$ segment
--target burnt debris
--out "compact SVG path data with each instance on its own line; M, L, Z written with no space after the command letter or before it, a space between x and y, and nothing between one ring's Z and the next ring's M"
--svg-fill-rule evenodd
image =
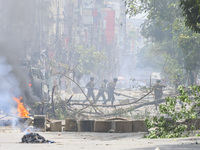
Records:
M42 136L37 133L29 133L25 134L22 138L22 143L56 143L53 141L47 140Z

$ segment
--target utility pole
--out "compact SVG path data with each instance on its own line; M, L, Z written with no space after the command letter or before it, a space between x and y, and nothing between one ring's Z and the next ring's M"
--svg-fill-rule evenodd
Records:
M59 8L60 10L59 5L59 0L57 0L57 12L56 25L56 40L55 41L57 45L59 42Z

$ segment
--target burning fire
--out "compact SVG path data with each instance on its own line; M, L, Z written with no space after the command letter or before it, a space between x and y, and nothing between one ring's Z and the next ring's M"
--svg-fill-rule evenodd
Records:
M19 113L18 114L19 117L30 117L28 115L29 113L24 106L22 102L20 102L22 98L23 100L23 97L17 98L13 97L14 101L18 102L17 103L17 109Z

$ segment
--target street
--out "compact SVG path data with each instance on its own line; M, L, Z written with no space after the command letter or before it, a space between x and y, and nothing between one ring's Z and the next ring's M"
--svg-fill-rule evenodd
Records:
M19 129L14 129L10 127L0 127L0 150L12 150L16 149L25 150L62 150L66 149L71 150L103 150L101 149L108 150L154 150L159 148L161 150L189 150L187 149L195 150L199 150L200 145L195 143L200 143L200 138L192 138L194 137L171 139L147 139L143 138L144 133L102 133L90 132L92 133L86 132L40 132L38 133L48 140L52 140L56 143L48 144L30 144L20 143L22 138L25 133L19 131Z

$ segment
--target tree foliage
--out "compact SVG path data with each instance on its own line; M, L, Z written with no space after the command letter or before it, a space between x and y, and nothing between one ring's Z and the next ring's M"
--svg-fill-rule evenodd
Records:
M198 36L195 32L185 26L184 18L182 13L183 3L186 5L186 1L183 1L180 4L180 0L124 0L127 7L127 13L131 16L135 15L142 12L146 13L145 23L142 26L142 35L146 38L150 40L151 42L156 43L156 51L153 52L159 54L159 58L160 57L168 59L173 60L172 62L176 64L173 69L172 68L174 66L169 63L165 64L164 68L165 68L166 75L169 75L166 71L166 68L171 68L172 70L179 70L179 75L184 70L190 77L187 79L190 80L190 84L193 84L193 80L197 78L195 72L198 72L199 68L199 52L198 48L200 43ZM190 1L191 5L196 5L195 2ZM165 59L164 62L168 62Z
M75 63L77 66L76 70L77 70L82 74L89 74L93 73L93 74L97 73L97 69L98 70L104 66L107 61L107 59L106 54L102 51L97 51L93 48L89 48L85 47L82 45L78 46L77 45L74 55L76 61Z
M180 95L175 97L170 97L166 98L165 103L166 104L160 104L159 107L160 117L155 116L146 118L145 122L150 132L146 137L149 138L172 138L189 136L192 133L190 132L196 129L196 126L197 120L199 114L200 100L199 96L200 88L199 86L191 86L187 89L180 85L179 89Z
M180 7L181 7L183 11L183 15L185 18L185 22L186 26L190 27L193 30L199 33L200 33L200 0L180 0Z

